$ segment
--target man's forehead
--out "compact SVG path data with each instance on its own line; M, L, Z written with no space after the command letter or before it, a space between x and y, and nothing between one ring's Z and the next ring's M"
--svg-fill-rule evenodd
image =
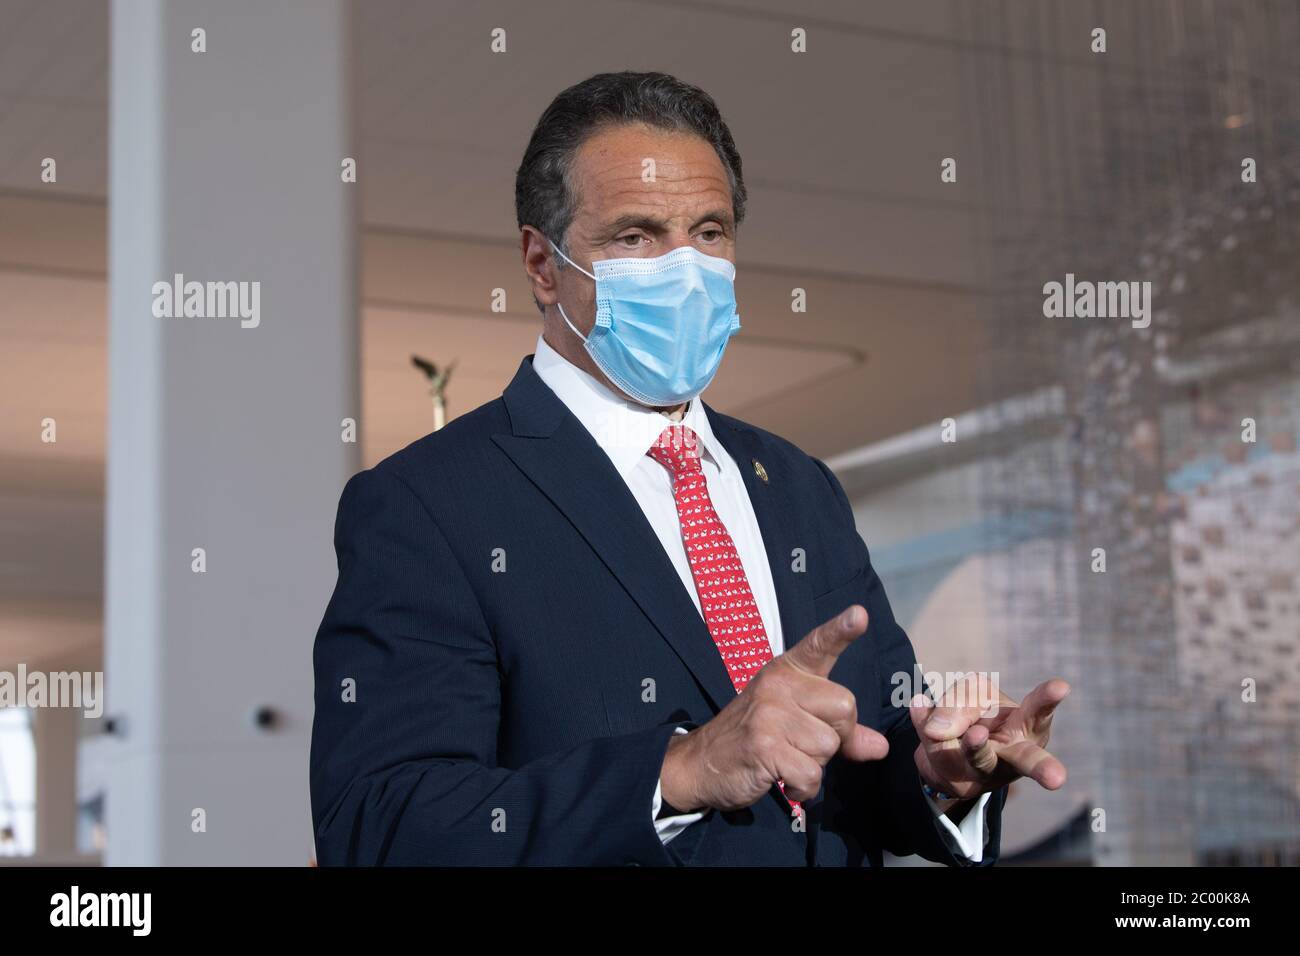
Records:
M730 204L730 184L721 160L708 142L695 135L627 126L622 126L596 134L579 148L574 164L575 183L581 194L581 204L593 213L598 209L602 219L639 214L664 216L670 209L678 213L683 203L703 207Z

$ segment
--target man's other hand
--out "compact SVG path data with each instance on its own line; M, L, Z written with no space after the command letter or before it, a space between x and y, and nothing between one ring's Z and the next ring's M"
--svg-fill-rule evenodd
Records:
M1049 791L1063 787L1068 773L1063 763L1046 749L1055 710L1071 691L1069 685L1059 677L1040 684L1019 703L998 689L995 703L984 675L970 674L952 685L935 706L923 695L918 695L909 703L912 720L921 741L914 755L920 777L952 800L940 800L942 810L956 802L974 799L984 792L996 790L1021 777L1028 777Z

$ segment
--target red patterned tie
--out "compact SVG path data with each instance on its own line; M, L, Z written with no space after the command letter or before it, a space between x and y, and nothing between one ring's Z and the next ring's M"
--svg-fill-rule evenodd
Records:
M701 451L697 434L685 425L666 426L647 453L670 471L682 538L706 624L738 694L772 657L771 646L734 542L712 505L700 461ZM795 814L802 813L799 803L790 802Z

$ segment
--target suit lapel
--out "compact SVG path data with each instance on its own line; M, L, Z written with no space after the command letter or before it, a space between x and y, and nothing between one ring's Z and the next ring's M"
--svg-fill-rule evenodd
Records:
M794 570L795 548L807 552L810 542L799 539L792 520L795 513L794 483L775 456L766 453L757 433L750 429L736 426L705 404L714 434L739 467L758 523L766 551L780 610L784 647L787 651L820 622L813 620L814 606L807 574ZM761 480L755 462L761 466L768 480Z
M735 697L735 690L705 624L634 496L593 438L531 368L531 356L525 359L503 396L511 417L512 433L493 435L493 441L568 519L671 646L718 710Z

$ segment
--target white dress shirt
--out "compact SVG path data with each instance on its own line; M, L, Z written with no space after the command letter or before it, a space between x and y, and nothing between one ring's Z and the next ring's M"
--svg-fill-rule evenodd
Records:
M557 353L539 336L533 361L534 371L585 427L609 459L634 496L676 570L684 589L700 611L700 602L682 539L670 472L646 453L665 427L675 424L685 425L697 433L702 451L701 464L712 504L734 542L775 657L785 650L772 574L757 520L739 468L714 435L701 401L691 401L679 421L620 396ZM939 817L949 835L950 848L977 863L982 859L985 839L984 810L989 794L985 794L957 827L945 815ZM706 814L697 812L657 819L662 803L660 791L656 788L651 809L657 832L665 844Z

